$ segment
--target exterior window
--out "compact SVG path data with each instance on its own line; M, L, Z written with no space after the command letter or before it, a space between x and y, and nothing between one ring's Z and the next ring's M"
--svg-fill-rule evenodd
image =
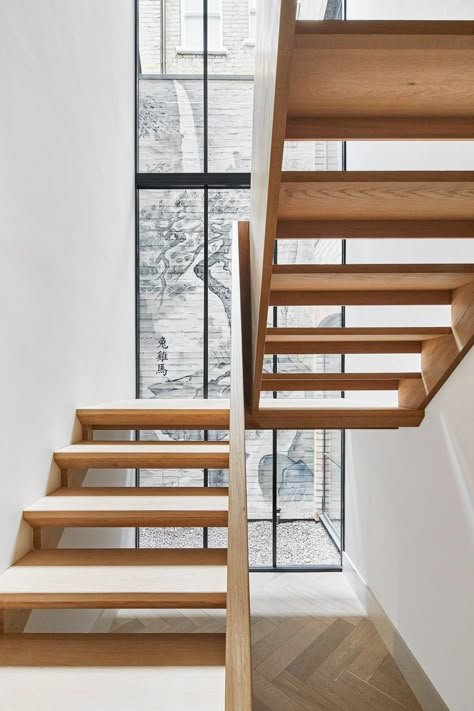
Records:
M182 10L181 37L182 45L179 50L203 52L203 5L202 0L182 0L181 5ZM225 51L223 47L222 26L222 0L208 0L208 50L211 52Z
M256 0L249 0L249 17L248 44L255 44L256 36Z
M228 398L230 383L231 223L249 218L254 59L256 39L256 11L275 0L206 0L210 15L204 14L204 0L137 0L140 56L137 135L139 154L137 217L138 279L138 392L140 398ZM343 532L343 433L332 430L247 430L246 437L250 567L269 570L340 569ZM227 529L190 527L140 527L137 542L140 548L221 548L227 545ZM342 170L343 164L342 143L334 141L286 141L284 155L284 171ZM334 239L280 239L275 262L282 264L333 264L342 262L342 241ZM220 487L228 485L227 469L141 469L137 477L141 487ZM342 312L338 305L271 307L269 314L272 326L286 328L342 326ZM267 354L263 370L267 372L339 372L342 367L339 354ZM226 441L226 431L169 430L141 430L139 440L174 443L203 440ZM322 16L317 8L340 7L342 0L301 0L301 13L310 20ZM208 21L208 70L204 77L203 22ZM294 399L311 395L300 391L277 395ZM223 37L228 44L228 56L222 45ZM321 393L322 397L334 397L334 393Z

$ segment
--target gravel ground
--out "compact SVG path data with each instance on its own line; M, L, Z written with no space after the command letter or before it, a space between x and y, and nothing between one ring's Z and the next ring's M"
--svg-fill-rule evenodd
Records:
M277 529L278 557L278 565L340 565L340 554L321 523L306 520L279 523ZM202 529L198 528L141 528L140 533L140 548L165 548L202 547L203 538ZM251 566L271 566L272 526L270 521L249 521L249 557ZM227 547L227 530L223 528L211 528L208 533L209 547Z
M277 552L279 565L341 565L340 555L337 549L322 523L313 521L291 521L293 522L280 523L277 528ZM269 536L270 523L265 523L266 529L263 535Z

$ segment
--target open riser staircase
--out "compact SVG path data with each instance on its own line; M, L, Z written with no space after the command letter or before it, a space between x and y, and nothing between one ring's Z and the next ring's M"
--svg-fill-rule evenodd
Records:
M117 667L130 668L141 666L153 669L153 683L163 708L179 711L213 709L243 711L252 707L251 682L244 403L239 288L239 243L235 238L233 259L236 266L233 285L232 382L230 400L134 400L77 409L84 439L53 453L61 485L23 511L23 520L31 527L33 549L0 576L0 603L2 634L0 641L0 666L45 667ZM21 634L32 609L226 609L225 633L125 633ZM69 549L57 547L65 528L99 528L112 527L226 527L228 542L227 549L158 549L110 548ZM87 470L143 469L228 469L228 487L158 487L94 486L92 473L87 479L88 486L77 486L77 478ZM196 430L196 439L176 442L126 440L126 431L149 430ZM203 430L221 431L223 439L208 442L200 439ZM122 431L121 440L103 440L103 431ZM176 668L181 680L176 683Z
M474 172L459 171L283 171L282 166L285 141L440 139L472 139L474 135L474 22L425 21L296 21L296 1L279 3L265 3L263 26L270 29L258 36L255 88L251 207L249 224L251 261L253 384L249 405L253 421L279 427L358 428L393 428L419 425L431 400L474 343L474 264L274 264L275 247L279 240L356 239L427 239L427 255L430 239L474 238ZM360 328L268 327L269 307L328 306L401 306L415 309L428 305L451 306L451 325L444 327L366 327ZM420 354L421 368L416 372L264 372L264 356L299 355L404 354ZM383 407L365 400L340 399L341 392L397 391L398 407ZM260 398L262 393L291 393L280 401ZM292 392L305 392L304 402L291 397ZM320 397L307 397L313 391Z
M165 699L170 667L181 669L180 697L173 698L172 709L247 711L252 708L245 454L245 429L394 428L421 425L426 407L474 342L474 264L272 264L277 239L474 238L474 173L459 172L283 172L282 163L284 140L474 139L473 22L296 22L296 0L269 0L259 4L250 221L233 226L231 400L137 400L78 408L83 439L54 453L60 486L22 512L32 531L32 550L0 576L0 666L151 666L157 669L157 687ZM226 609L225 634L22 634L29 611L40 608L191 608ZM401 305L413 307L430 304L451 306L450 327L268 328L268 307L300 305ZM58 546L64 528L145 527L227 527L228 549L65 549ZM228 468L228 488L154 488L77 486L76 469ZM287 354L421 354L419 372L264 373L264 356ZM157 441L101 440L101 432L149 430L228 430L229 440L168 442ZM398 392L398 406L384 407L343 398L261 399L261 392L294 391L344 392L390 390ZM196 685L196 670L205 677L205 687Z

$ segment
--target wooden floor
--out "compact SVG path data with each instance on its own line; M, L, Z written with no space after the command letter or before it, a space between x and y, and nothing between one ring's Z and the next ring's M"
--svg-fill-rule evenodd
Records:
M252 632L254 677L254 711L393 711L421 709L373 626L366 618L362 608L342 573L253 573L251 577ZM119 612L112 629L116 632L223 632L225 628L225 610L125 610Z

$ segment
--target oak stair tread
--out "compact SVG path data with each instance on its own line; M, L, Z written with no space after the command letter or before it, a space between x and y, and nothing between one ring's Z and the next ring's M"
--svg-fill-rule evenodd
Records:
M378 35L426 35L431 36L438 35L451 36L464 35L469 37L474 35L474 22L470 20L379 20L346 20L343 24L338 20L296 20L295 34L339 35L343 36L367 34ZM454 49L459 48L454 39L452 45Z
M212 486L204 487L201 485L190 486L166 486L160 487L156 486L141 486L137 487L123 486L113 487L91 486L82 486L78 488L63 486L49 493L47 498L54 496L68 497L87 496L95 497L100 496L130 496L137 497L141 496L152 497L187 497L191 496L200 497L228 496L228 487L216 487Z
M337 275L339 282L344 276L351 282L361 277L370 281L390 278L395 279L399 278L405 280L411 277L416 279L421 278L443 279L444 276L451 281L454 287L467 283L474 279L474 263L452 263L448 264L442 263L422 263L412 264L408 263L394 264L390 263L344 264L288 264L280 263L273 266L273 275L292 275L296 274L323 276ZM331 288L330 284L324 288Z
M377 219L336 219L328 220L322 219L306 220L291 219L278 221L276 231L276 239L348 239L352 238L375 239L433 239L474 238L474 220L463 220L449 219L441 220L419 219L393 219L389 220Z
M472 68L474 53L473 23L464 21L347 21L343 23L327 20L323 22L296 21L289 85L286 138L291 140L306 139L334 140L357 139L467 139L474 137L474 78ZM443 66L443 82L439 81L439 66Z
M339 264L335 265L317 264L283 264L273 265L271 285L272 290L304 290L317 287L322 290L338 290L342 289L355 290L389 290L402 288L407 289L454 289L474 281L474 264L464 263L460 264Z
M219 493L208 494L206 488L201 489L197 494L194 488L181 491L179 487L152 488L152 493L130 487L127 494L122 488L92 487L86 489L61 487L50 495L42 498L23 511L23 519L36 529L42 526L89 526L93 527L132 526L227 526L228 506L227 488L219 489Z
M225 659L225 633L113 633L72 633L24 633L3 635L0 638L0 667L19 666L30 667L80 667L132 667L149 666L172 667L224 667Z
M0 608L93 608L202 607L225 608L227 569L227 551L219 549L137 549L75 549L33 550L0 575Z
M349 353L420 353L424 341L443 336L450 335L452 331L450 327L343 327L335 327L331 328L317 327L300 328L296 327L280 327L276 328L268 328L265 337L265 354L323 354L334 353L338 354Z
M348 264L342 265L282 264L273 266L270 287L270 304L275 305L358 304L362 305L405 304L451 304L453 290L474 282L474 264Z
M470 171L282 171L279 193L278 221L355 220L449 220L474 220L474 172Z
M262 379L262 391L306 391L317 390L321 391L370 390L398 390L400 381L404 379L421 379L421 372L379 373L306 373L264 373Z
M284 398L276 399L261 396L258 409L247 417L248 426L257 429L288 428L297 429L338 429L342 428L363 429L395 429L401 427L407 427L418 426L424 418L424 410L415 408L385 407L379 403L350 398Z
M126 443L110 442L106 443L90 442L80 442L55 451L54 456L55 462L62 468L82 467L87 468L176 468L228 468L229 447L228 443L207 442L185 443L151 442L133 442Z
M417 342L410 348L397 341L375 341L365 350L359 342L346 352L408 352L421 352L423 383L404 378L399 387L399 409L384 421L419 426L426 405L472 345L472 309L473 279L456 281L459 275L423 275L418 284L405 276L402 282L365 274L345 288L342 280L327 281L314 274L279 274L272 267L276 239L473 238L474 234L474 172L461 171L281 171L285 140L474 139L474 22L428 21L300 21L295 18L295 2L264 4L264 18L256 60L253 144L254 152L250 216L251 336L253 368L249 409L256 427L286 426L275 410L261 409L261 395L265 353L312 353L313 344L306 340L300 349L267 341L268 307L306 306L451 305L452 334ZM314 416L313 427L351 427L354 422L367 426L366 414L355 420L347 409L341 417ZM288 424L306 426L307 420L300 413L288 414ZM341 342L327 353L346 353Z
M139 399L118 401L77 408L77 416L81 424L96 429L198 429L229 429L229 399L163 399Z
M85 708L106 709L112 708L116 711L157 708L157 698L161 711L225 711L225 635L212 633L206 634L139 633L41 634L9 634L0 636L0 683L2 690L2 704L5 709L55 709L60 698L67 699L67 711L81 711ZM94 683L90 684L93 667Z

